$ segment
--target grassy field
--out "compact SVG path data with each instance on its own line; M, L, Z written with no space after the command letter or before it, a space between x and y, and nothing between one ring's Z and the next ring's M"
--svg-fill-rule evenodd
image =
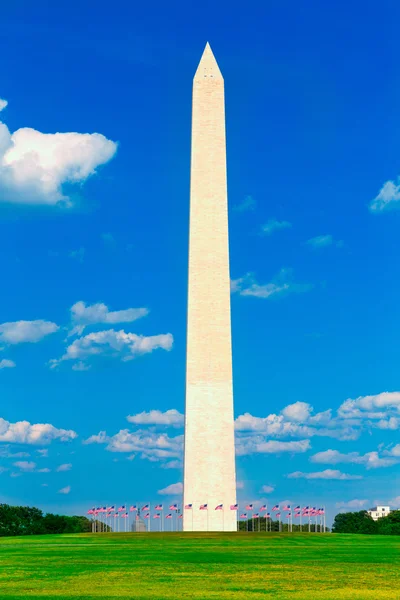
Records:
M263 533L223 534L87 534L15 538L0 538L0 599L56 599L129 598L137 600L220 599L249 600L269 599L318 600L400 599L400 539L396 537L320 534L267 534Z

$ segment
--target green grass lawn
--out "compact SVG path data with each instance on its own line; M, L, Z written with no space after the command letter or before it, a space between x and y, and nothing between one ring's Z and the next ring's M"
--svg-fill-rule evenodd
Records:
M16 538L0 538L0 599L79 598L131 598L136 600L191 599L268 599L319 600L400 599L400 539L396 537L322 534L268 534L264 533L218 534L157 534L85 534L50 536L31 536Z

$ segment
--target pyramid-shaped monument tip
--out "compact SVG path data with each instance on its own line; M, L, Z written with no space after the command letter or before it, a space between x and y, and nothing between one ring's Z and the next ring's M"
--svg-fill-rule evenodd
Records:
M211 48L209 42L207 42L197 69L194 78L195 81L208 81L223 80L222 75L216 60Z

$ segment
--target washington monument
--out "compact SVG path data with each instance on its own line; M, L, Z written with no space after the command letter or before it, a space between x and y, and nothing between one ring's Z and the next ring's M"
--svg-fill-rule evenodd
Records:
M208 42L193 79L190 206L189 265L187 332L185 431L184 471L184 504L193 508L184 510L184 531L237 531L237 512L229 507L236 504L231 333L226 157L224 80ZM200 509L200 505L207 505L207 509Z

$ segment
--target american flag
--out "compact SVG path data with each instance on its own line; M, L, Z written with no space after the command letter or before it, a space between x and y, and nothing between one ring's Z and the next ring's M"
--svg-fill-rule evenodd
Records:
M216 505L215 510L223 510L223 504L221 504L217 506Z
M118 508L118 512L122 512L126 510L126 509L125 505L123 505Z
M325 513L325 512L324 508L319 508L318 512L320 516L321 515L324 515Z
M250 504L246 505L246 510L252 510L253 508L253 504Z
M265 505L262 505L260 509L259 508L260 512L262 511L266 511L267 509L267 505L263 504Z
M187 504L183 507L186 509L192 509L192 504Z
M295 509L293 510L297 511L301 510L301 508L299 505L293 508Z
M272 511L278 511L279 509L279 505L275 505L272 509Z
M254 518L259 518L259 514L257 513L255 513L251 516Z
M241 515L240 513L240 518L247 518L247 513L242 513Z
M289 513L291 512L287 513L286 517L289 518L291 517L291 513Z
M281 514L280 512L277 512L276 515L277 518L280 518Z
M176 510L174 511L178 510L178 506L177 504L173 504L169 506L169 510Z
M147 504L143 506L141 510L144 511L148 511L149 509L149 504Z
M95 514L95 510L93 507L91 510L90 508L87 512L87 514Z
M235 505L230 505L230 510L238 510L238 504L233 504Z
M147 514L143 515L143 518L146 519L150 518L150 513L145 513Z
M182 513L181 515L178 516L179 519L182 519L183 517Z
M128 518L128 516L129 516L127 512L123 514L120 516L123 518Z
M291 505L285 505L283 508L284 511L289 511L291 507L289 506Z
M271 518L271 517L270 513L266 513L266 515L265 515L267 519Z
M207 504L204 504L200 505L199 511L200 510L207 510L208 506Z
M309 510L310 507L309 506L305 506L304 508L303 506L303 510Z
M131 505L130 508L130 512L138 511L137 510L137 506L135 505Z
M160 515L161 516L158 512L157 514L154 514L153 519L160 519Z
M166 514L166 519L172 519L172 514L168 514L167 516Z
M111 506L107 508L107 510L109 513L114 511L115 509L115 507L113 506Z
M116 513L112 516L115 518L119 517L119 515L120 514Z
M295 512L294 515L295 518L297 518L301 516L301 513L299 512Z
M102 512L105 513L107 512L107 507L105 506L103 507L102 508Z
M155 506L155 510L163 510L163 506L162 504L158 504Z

